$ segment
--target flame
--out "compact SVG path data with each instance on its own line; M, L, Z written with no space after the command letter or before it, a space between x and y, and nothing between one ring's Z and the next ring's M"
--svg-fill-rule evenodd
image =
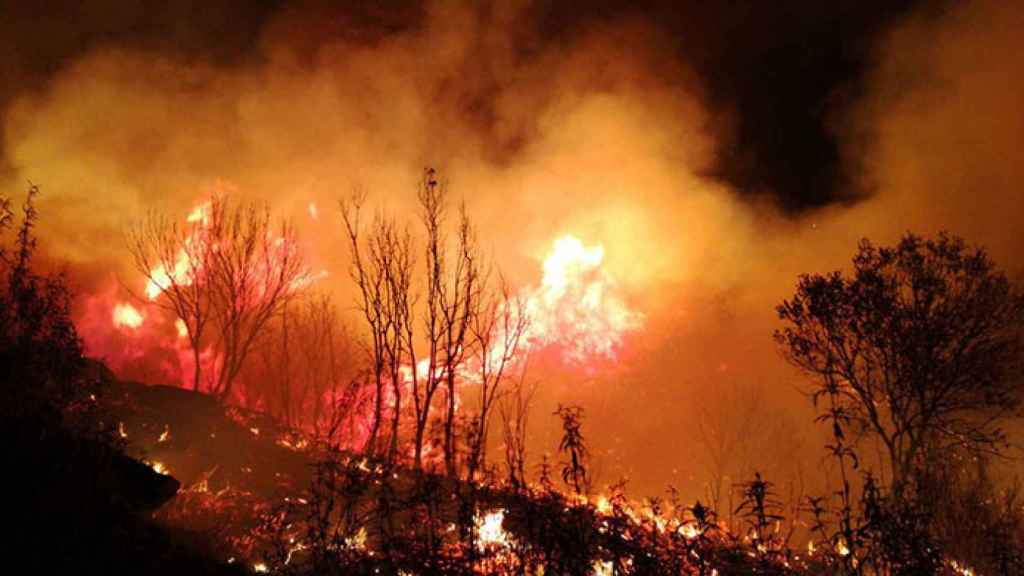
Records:
M499 546L503 547L509 544L508 536L503 527L505 512L502 508L488 513L481 518L478 515L475 519L475 526L477 534L477 544L480 549L484 550L489 547Z
M132 329L137 329L142 325L145 318L143 314L131 304L125 303L121 303L114 306L112 318L115 327L124 327Z
M587 246L578 238L570 234L557 238L543 261L543 275L541 287L527 291L524 299L526 312L530 322L526 339L527 345L560 345L563 350L563 358L570 363L580 363L590 357L604 357L613 360L623 341L624 335L640 326L642 315L630 309L617 288L615 280L603 266L606 251L602 245Z
M592 567L594 576L612 576L614 573L614 567L613 562L607 561L595 560Z
M177 283L187 285L191 282L187 274L190 268L186 254L183 250L178 256L173 270L169 273L162 264L155 267L151 273L151 279L147 284L145 291L146 295L150 300L154 300L164 291L171 287L172 283Z
M351 537L345 539L345 543L350 547L356 550L366 551L367 533L365 527L360 527L358 531Z
M188 333L188 328L184 321L179 318L175 322L175 327L177 331L179 338L183 338L187 337Z
M186 251L183 247L178 253L173 270L169 272L163 264L156 266L150 273L151 278L145 289L148 298L153 301L164 291L170 288L173 284L190 285L192 281L191 277L193 271ZM207 201L194 208L186 218L186 222L193 225L192 230L185 242L191 245L205 241L202 236L205 229L209 227L211 202Z
M147 462L150 466L156 473L164 475L170 475L170 470L161 462L157 461Z

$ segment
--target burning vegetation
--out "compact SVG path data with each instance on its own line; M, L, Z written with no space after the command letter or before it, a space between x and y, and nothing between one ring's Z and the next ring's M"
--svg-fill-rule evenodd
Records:
M128 234L141 288L131 301L113 301L105 329L122 337L170 347L178 377L170 387L120 380L99 362L85 359L70 317L70 293L60 276L38 275L33 268L36 188L28 196L14 242L4 254L5 381L21 411L7 419L18 439L41 430L52 438L43 457L53 470L32 506L86 506L114 519L99 545L111 547L122 530L145 530L140 550L159 550L158 572L189 565L211 572L303 574L1006 574L1023 569L1024 513L1015 492L997 488L985 474L987 457L1001 453L1002 424L1018 407L1024 296L981 251L945 234L929 240L910 235L892 249L862 242L851 273L802 276L795 297L780 304L776 339L786 358L812 377L812 398L833 438L826 447L840 474L837 491L784 498L761 473L732 487L728 505L687 502L672 488L667 497L631 500L624 480L601 491L596 485L583 408L566 404L553 413L561 431L556 457L542 456L534 472L527 449L529 407L536 389L529 376L529 358L549 356L570 369L593 371L615 361L644 321L602 266L605 250L568 235L557 239L543 261L540 285L514 289L486 257L465 206L453 206L435 171L427 170L419 187L419 234L381 210L367 221L363 194L341 201L342 238L351 252L350 278L356 287L359 327L343 323L329 298L311 292L324 275L312 273L289 225L272 226L269 211L215 196L178 224L155 213ZM64 458L90 470L100 465L90 454L108 462L87 492L57 499ZM63 549L67 562L92 562L83 550ZM868 448L885 451L879 467L864 465ZM16 223L6 203L3 226ZM88 447L84 455L69 456L71 446Z
M89 0L67 4L9 2L0 24L0 217L0 428L7 442L8 564L42 574L361 574L982 576L1024 574L1024 503L1020 488L1024 431L1024 137L1022 80L1009 73L1024 48L1024 4L998 1L708 2L598 0L584 5L554 2L358 2L217 0L146 3Z

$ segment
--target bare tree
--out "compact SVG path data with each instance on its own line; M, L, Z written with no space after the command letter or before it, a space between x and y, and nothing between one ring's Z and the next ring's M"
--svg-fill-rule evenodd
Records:
M522 379L526 366L522 356L522 346L529 322L524 303L513 295L507 284L502 280L497 295L488 294L479 309L473 313L471 328L474 342L476 372L474 376L478 390L478 411L473 417L470 432L467 436L469 457L467 464L468 480L473 481L477 471L485 467L490 418L494 407L508 391L505 385L513 370L520 371L520 378L514 380L518 387L514 392L520 395L516 402L523 402ZM521 462L525 448L525 438L520 435L523 431L506 428L506 442L512 442L514 451L519 450L514 456L514 469L521 473L525 464ZM520 422L525 429L525 414L519 414ZM508 425L516 426L517 422L507 421ZM510 479L516 477L510 473Z
M693 407L692 429L693 443L708 475L707 496L713 509L732 511L732 486L737 480L752 477L758 470L776 478L784 477L797 472L789 467L793 462L784 456L801 450L801 436L796 430L790 414L782 406L774 405L762 383L727 379L712 386L693 390L690 403Z
M521 488L526 486L526 434L531 401L536 388L535 384L526 381L526 358L524 364L520 370L517 378L508 392L500 397L498 402L502 425L502 433L507 478L512 488Z
M426 235L426 304L423 316L427 353L425 374L420 378L412 324L408 324L406 342L414 368L412 373L414 406L416 415L414 464L418 469L421 465L425 431L429 420L433 396L443 383L445 390L443 424L443 446L446 471L451 476L456 475L456 421L457 387L461 369L472 352L471 329L480 312L482 276L473 230L463 205L460 210L454 256L450 254L445 233L446 203L444 187L439 184L433 169L427 169L419 193L423 224Z
M202 381L201 351L207 337L207 328L213 315L213 300L210 287L211 283L213 252L202 209L194 216L189 218L185 227L161 213L151 212L135 227L128 232L128 245L136 269L147 282L146 296L162 308L171 312L182 326L193 355L193 389L199 391Z
M391 460L397 457L402 399L403 368L407 357L405 344L407 340L415 297L411 292L411 285L414 261L411 245L411 237L407 230L400 230L394 219L378 214L373 222L369 233L365 235L361 229L361 218L365 195L357 192L352 198L340 203L352 260L350 273L360 292L359 310L369 329L369 340L366 347L370 366L368 374L374 388L373 413L365 450L373 455L381 452L380 435L388 392L391 396L391 428L387 456Z
M942 234L936 239L926 240L909 234L894 248L877 248L864 239L854 260L852 277L839 274L801 276L795 296L778 306L779 317L787 324L774 335L787 359L816 379L813 397L830 399L841 417L823 416L837 427L848 424L839 436L864 434L881 442L887 454L894 487L897 494L929 456L955 450L998 452L1004 438L998 424L1017 409L1022 378L1022 336L1024 332L1024 296L1005 278L982 249L969 249L961 239Z
M309 295L289 304L265 330L265 337L260 339L254 361L249 362L243 373L244 399L255 408L261 404L266 412L288 427L306 429L319 439L332 440L348 416L356 417L355 413L337 414L337 410L354 411L358 390L352 389L356 373L352 356L350 336L330 298L325 295Z
M201 352L208 339L216 354L218 366L209 381L208 392L223 400L228 398L249 353L268 321L307 286L311 277L300 252L292 228L283 221L278 228L272 225L268 208L255 204L233 204L227 198L215 196L189 218L188 226L180 227L161 214L151 213L140 226L129 233L129 244L136 267L148 281L147 294L161 306L172 311L184 327L195 361L193 387L199 390L201 383Z
M472 225L464 207L460 207L453 239L448 237L448 205L444 187L439 183L435 170L427 169L419 189L420 219L424 232L423 282L414 282L414 262L411 236L407 230L400 230L394 219L378 215L367 234L360 229L360 209L365 197L359 194L341 205L352 256L352 276L360 292L360 310L369 329L368 354L376 393L373 426L367 448L376 451L380 427L386 406L385 389L391 384L391 445L388 452L392 458L397 452L402 402L407 402L412 412L412 451L415 468L422 468L429 426L441 422L445 471L454 477L458 468L459 415L457 410L459 390L469 372L468 367L484 345L492 355L499 343L494 334L481 341L480 335L486 327L498 329L502 319L498 301L491 303ZM510 357L484 368L486 379L486 417L493 402L497 384L502 378ZM507 317L511 331L505 335L511 348L517 347L523 328L514 328L511 308ZM491 320L483 320L480 314L491 314Z
M210 260L209 286L214 303L213 308L217 331L216 348L221 366L211 392L222 399L230 397L239 374L255 342L268 322L307 287L311 280L311 275L298 248L294 230L286 221L275 227L272 223L268 207L252 203L235 205L224 198L214 198L210 204L207 231L212 253Z

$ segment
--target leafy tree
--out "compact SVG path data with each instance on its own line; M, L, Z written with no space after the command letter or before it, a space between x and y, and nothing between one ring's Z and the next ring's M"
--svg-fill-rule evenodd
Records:
M79 382L83 365L81 343L70 318L71 294L63 274L41 274L36 271L34 259L37 244L33 231L39 215L34 205L40 189L32 184L22 208L22 217L17 226L14 242L8 246L0 245L0 379L7 395L6 412L16 415L33 413L25 403L52 404L52 408L63 409L87 396L89 390ZM16 224L9 199L0 197L0 234Z
M931 456L958 451L998 453L1006 443L1000 424L1019 407L1022 376L1022 336L1024 332L1024 295L999 271L983 249L968 247L962 239L943 233L931 240L908 234L894 247L876 247L865 239L860 243L851 274L803 275L799 280L795 295L776 308L785 326L774 335L786 359L816 379L812 393L816 406L821 399L830 400L830 413L821 417L833 423L838 439L853 431L852 443L867 437L878 441L888 459L894 493L899 494Z

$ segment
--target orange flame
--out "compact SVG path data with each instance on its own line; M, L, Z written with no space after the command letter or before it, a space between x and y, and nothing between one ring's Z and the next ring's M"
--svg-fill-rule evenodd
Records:
M612 359L621 345L625 334L640 327L643 315L630 309L617 288L614 278L603 267L605 252L602 245L587 246L578 237L566 235L557 239L543 262L543 278L540 288L527 291L524 301L530 324L526 339L528 345L558 344L564 349L563 356L567 361L579 363L594 355Z

